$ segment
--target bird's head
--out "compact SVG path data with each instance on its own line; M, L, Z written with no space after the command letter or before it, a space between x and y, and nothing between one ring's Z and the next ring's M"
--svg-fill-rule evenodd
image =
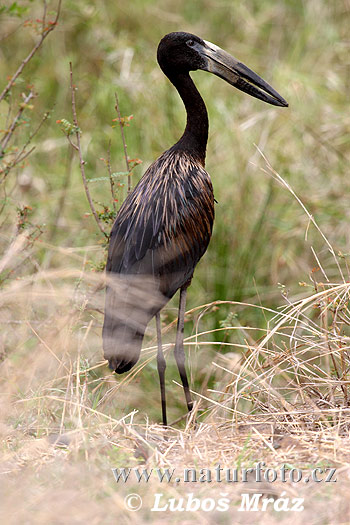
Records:
M214 44L210 42L203 40L199 37L190 33L180 32L175 32L165 35L159 43L157 55L158 62L162 70L170 79L180 74L186 74L190 71L201 69L212 73L218 76L240 90L245 92L250 95L273 105L286 107L289 104L271 86L255 73L246 66L231 55Z

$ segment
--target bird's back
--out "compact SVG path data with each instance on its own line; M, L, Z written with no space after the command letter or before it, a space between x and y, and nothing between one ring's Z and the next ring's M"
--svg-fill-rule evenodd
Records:
M103 331L104 354L112 369L120 373L128 371L138 360L146 326L155 314L166 304L176 291L188 282L192 277L195 266L206 250L211 236L214 214L214 199L211 179L199 161L186 152L173 147L158 158L147 170L138 184L122 205L112 229L106 269L107 277L105 316Z

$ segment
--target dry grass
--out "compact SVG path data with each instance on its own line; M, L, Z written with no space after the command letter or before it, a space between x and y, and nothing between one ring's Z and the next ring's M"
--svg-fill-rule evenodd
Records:
M284 294L285 304L275 312L256 304L230 302L234 312L258 308L267 318L265 328L227 324L217 331L201 331L201 316L228 303L219 301L187 311L187 320L195 319L195 333L186 338L193 377L200 371L209 347L219 349L208 369L215 382L203 381L200 389L193 392L196 403L193 417L166 430L154 422L152 405L157 403L155 414L160 413L156 370L147 402L141 372L147 363L154 363L156 350L150 335L140 363L125 377L115 377L109 373L101 354L100 334L103 305L103 284L100 274L90 271L88 263L90 247L82 251L44 247L53 259L58 256L66 258L66 270L38 268L36 273L25 273L5 283L0 295L4 332L1 369L2 408L0 429L2 441L1 471L7 487L1 505L2 523L100 523L161 521L164 514L151 512L155 493L161 491L167 499L188 495L190 489L198 498L219 497L223 491L229 494L232 509L226 513L198 511L193 513L167 512L174 521L192 522L200 516L204 523L251 523L251 512L238 512L241 494L261 492L277 499L280 495L305 498L303 513L283 513L287 523L348 523L349 505L347 496L350 486L350 416L349 363L350 323L348 274L345 259L339 259L324 240L340 272L339 283L329 282L325 268L313 270L310 288L299 299L292 301ZM283 464L308 471L313 468L337 467L337 483L238 483L161 483L154 478L148 483L116 483L110 468L136 466L174 468L179 472L184 468L249 467L262 460L269 468L278 468ZM22 233L10 243L1 263L4 272L25 259L34 248ZM133 514L125 509L124 498L129 492L138 492L143 499L143 510ZM270 511L253 516L257 523L276 523L282 518L279 513ZM182 393L180 385L176 382L167 403L171 406ZM216 341L217 332L235 333L235 337ZM165 336L174 332L173 322L163 328ZM173 346L166 344L166 353Z

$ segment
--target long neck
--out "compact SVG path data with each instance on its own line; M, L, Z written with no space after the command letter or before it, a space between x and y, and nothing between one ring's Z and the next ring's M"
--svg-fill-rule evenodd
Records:
M205 104L200 94L188 73L186 74L180 74L169 76L170 81L173 83L184 103L187 114L187 122L185 130L179 141L174 145L173 149L181 149L185 151L190 151L192 155L196 156L204 166L205 163L206 149L208 137L208 116Z

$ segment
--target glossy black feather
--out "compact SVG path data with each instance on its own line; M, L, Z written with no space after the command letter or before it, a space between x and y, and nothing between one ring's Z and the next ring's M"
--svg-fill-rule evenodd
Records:
M211 180L206 171L187 154L171 150L162 155L146 172L133 192L124 202L112 228L106 271L121 274L150 274L160 278L164 278L165 268L174 265L178 273L182 275L192 274L197 263L207 248L211 234L214 214L213 210L214 204ZM162 287L160 291L170 298L183 283L177 283L172 287Z
M123 203L112 229L106 269L107 274L115 278L117 283L114 290L112 285L107 287L106 310L104 329L104 343L105 355L119 371L126 371L124 366L118 365L122 356L122 364L130 357L130 368L138 358L144 333L148 323L176 292L180 288L191 279L196 265L206 250L211 236L214 216L214 197L210 177L198 161L187 152L172 148L166 152L150 166L134 190ZM147 286L138 293L137 289L142 281L143 287L148 278ZM126 318L119 313L124 311L128 312ZM117 356L117 361L113 361L113 356Z

